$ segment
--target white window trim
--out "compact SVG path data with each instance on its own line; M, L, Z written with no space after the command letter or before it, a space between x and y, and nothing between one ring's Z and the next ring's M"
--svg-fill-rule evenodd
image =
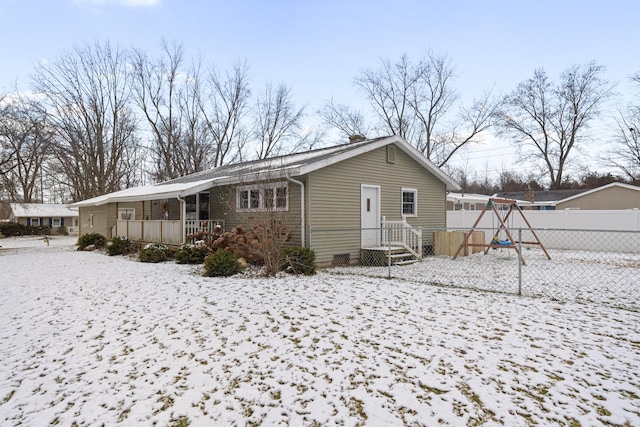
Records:
M236 187L236 212L256 212L279 211L281 212L289 210L289 186L287 181L276 182L263 184L257 184L240 186ZM248 208L240 208L240 193L247 191L254 191L258 189L258 195L259 199L257 208L251 208L251 199L248 200ZM265 208L265 206L263 198L265 189L273 189L273 208ZM281 208L276 207L277 201L277 188L285 188L286 194L285 206Z
M61 219L62 218L52 218L52 227L61 227L62 222ZM56 223L57 220L57 225Z
M30 220L30 225L33 226L41 226L41 222L40 218L33 218L33 216ZM34 223L35 221L35 225Z
M402 217L417 217L418 215L418 190L414 188L402 188L401 195L401 204L400 209ZM414 195L414 199L413 203L414 211L412 214L405 214L403 209L404 205L404 193L413 193Z

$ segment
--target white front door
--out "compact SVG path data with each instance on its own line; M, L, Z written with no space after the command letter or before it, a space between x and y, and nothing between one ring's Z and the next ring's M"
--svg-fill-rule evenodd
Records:
M361 190L361 247L365 248L370 247L375 247L380 245L380 186L361 185Z

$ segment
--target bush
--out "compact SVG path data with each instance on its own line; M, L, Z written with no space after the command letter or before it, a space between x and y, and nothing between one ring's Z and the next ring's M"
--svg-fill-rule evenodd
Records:
M10 237L26 235L39 235L50 234L51 229L47 226L27 226L19 223L9 222L2 222L0 225L0 234L6 237Z
M126 237L115 236L107 243L106 247L106 251L108 255L124 255L132 253L133 247L133 242Z
M60 226L59 228L58 226L57 233L59 235L68 236L68 231L66 227L64 226Z
M205 245L189 244L184 244L179 248L175 254L175 259L178 264L202 264L205 258L209 253Z
M96 249L103 248L106 244L106 238L100 234L95 232L93 233L88 233L84 234L78 238L78 243L79 249L83 249L91 245L95 246Z
M315 252L310 249L299 247L288 247L283 249L280 258L280 270L293 274L314 275L316 273L315 258Z
M140 251L138 256L139 261L149 263L157 263L167 261L170 257L171 253L170 249L166 245L159 243L150 243L143 247Z
M242 268L238 260L238 257L233 253L227 250L219 250L204 259L205 272L204 275L208 277L227 277L241 272Z

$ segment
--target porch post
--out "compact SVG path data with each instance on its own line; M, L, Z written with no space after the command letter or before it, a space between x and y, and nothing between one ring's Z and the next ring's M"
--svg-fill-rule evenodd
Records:
M180 226L181 244L184 244L186 241L186 227L185 223L186 213L186 204L183 196L178 196L178 199L180 203Z

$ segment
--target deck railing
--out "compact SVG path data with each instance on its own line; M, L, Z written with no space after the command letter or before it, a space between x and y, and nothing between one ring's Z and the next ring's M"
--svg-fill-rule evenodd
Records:
M388 221L384 216L381 223L382 233L382 244L385 246L402 246L417 258L422 260L422 232L421 228L415 228L408 224L405 219L398 221Z
M184 234L183 232L180 220L117 220L116 224L113 231L113 236L120 236L129 238L131 240L147 242L155 242L173 245L181 245L184 241L184 237L199 231L203 231L212 232L216 225L220 225L224 230L224 221L218 220L211 220L207 221L197 220L186 220L184 226Z

